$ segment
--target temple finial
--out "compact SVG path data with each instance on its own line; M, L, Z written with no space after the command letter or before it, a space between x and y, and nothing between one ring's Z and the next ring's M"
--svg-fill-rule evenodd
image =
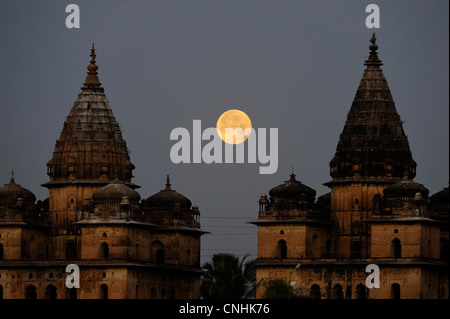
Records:
M370 48L372 52L376 54L377 52L375 51L379 48L378 47L376 44L376 40L377 38L375 36L375 32L372 33L372 39L371 37L370 41L372 44L368 47Z
M118 170L116 169L114 170L113 183L115 184L119 183L119 179Z
M370 53L368 58L365 62L364 65L371 66L379 66L383 65L382 61L378 58L378 54L377 52L378 46L376 43L377 38L375 36L375 32L373 32L372 35L371 40L370 38L371 45L369 45Z
M91 54L90 53L91 58L91 62L90 60L91 65L95 65L96 62L95 57L96 59L95 48L94 43L92 43ZM89 67L88 68L89 70ZM97 68L98 70L98 67Z
M93 42L90 55L91 57L90 63L87 68L88 70L86 79L84 83L83 84L82 90L94 90L103 91L103 88L102 88L98 78L98 67L96 64L96 60L95 47Z
M15 171L11 170L11 174L10 183L15 183L14 172Z
M409 180L409 173L408 169L405 169L403 179L405 180Z
M171 190L170 186L171 186L170 182L170 178L169 175L167 175L166 180L166 185L165 183L166 187L165 190Z

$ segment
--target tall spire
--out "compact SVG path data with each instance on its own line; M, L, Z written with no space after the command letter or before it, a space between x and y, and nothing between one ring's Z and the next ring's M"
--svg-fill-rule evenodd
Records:
M384 64L382 62L378 57L378 52L377 54L378 45L376 45L376 39L374 31L372 34L372 38L370 40L371 44L369 47L370 51L371 51L368 58L363 65L372 66L378 67Z
M10 184L9 182L10 185L15 184L14 172L12 169L11 171Z
M297 176L293 173L292 173L288 176L290 176L289 182L295 182L296 181L295 177Z
M47 164L47 173L50 177L51 181L45 184L45 187L53 187L53 183L62 183L74 178L77 182L88 181L91 185L94 181L99 185L108 184L117 176L120 182L135 189L137 185L131 185L133 165L130 160L129 153L118 123L111 109L97 75L96 55L94 45L92 45L90 63L87 68L88 70L86 80L64 123L60 136L55 145L52 159ZM88 192L83 194L90 195Z
M103 91L103 88L101 87L101 83L99 82L98 73L97 74L98 67L96 64L96 57L94 43L92 45L90 57L91 55L91 58L90 63L87 68L88 70L85 82L83 84L82 90Z
M166 186L165 190L171 190L170 186L171 186L170 182L170 178L168 174L166 178L166 182L165 186Z
M364 72L350 109L333 158L330 163L330 173L334 181L346 179L365 179L369 178L401 180L406 169L410 179L415 177L416 162L413 160L406 135L403 129L401 119L397 112L393 98L381 68L382 62L378 59L375 32L370 41L370 55L364 63L367 67Z

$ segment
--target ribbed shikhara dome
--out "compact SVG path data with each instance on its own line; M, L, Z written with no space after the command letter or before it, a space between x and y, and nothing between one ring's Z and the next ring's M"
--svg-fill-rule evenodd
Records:
M407 169L411 179L415 177L416 163L412 157L408 141L403 129L401 120L398 114L389 88L381 67L382 63L379 59L376 51L379 47L375 44L376 40L374 33L369 48L371 52L368 58L364 63L367 67L360 82L344 127L339 140L334 158L330 161L330 175L336 180L350 178L364 178L401 179Z
M97 75L97 70L95 50L92 45L91 54L91 59L86 80L64 124L60 137L56 143L52 159L48 163L48 174L51 179L51 183L70 180L95 181L111 181L116 175L120 182L130 183L134 166L130 161L129 154L119 126L114 116Z

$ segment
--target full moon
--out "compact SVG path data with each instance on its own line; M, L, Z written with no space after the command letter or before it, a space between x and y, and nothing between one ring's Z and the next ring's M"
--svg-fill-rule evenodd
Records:
M223 113L219 118L216 125L217 131L220 138L225 142L229 144L239 144L243 142L247 139L251 132L247 135L244 133L246 129L251 129L252 125L250 119L247 114L242 111L236 109L232 109ZM225 134L227 128L234 129L241 128L242 131L238 130L239 132L235 135L228 136L231 134Z

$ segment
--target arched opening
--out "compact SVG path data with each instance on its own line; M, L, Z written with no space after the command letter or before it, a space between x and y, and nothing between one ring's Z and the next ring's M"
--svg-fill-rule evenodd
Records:
M4 259L4 251L3 244L0 243L0 260Z
M141 258L140 254L140 250L139 247L140 249L139 243L136 243L135 246L135 251L136 259L140 259Z
M287 248L286 241L284 240L279 240L278 243L277 248L278 256L280 259L284 259L287 258Z
M163 243L157 240L151 244L151 258L152 262L160 263L164 263L165 261L165 254L164 247Z
M48 285L46 288L45 293L45 299L57 299L57 291L56 287L52 285Z
M326 244L326 256L327 258L331 258L331 239L327 239Z
M427 249L429 257L431 257L433 255L432 252L432 248L431 241L432 240L428 239L427 244Z
M102 234L102 237L105 237L106 239L107 235L105 232Z
M190 249L188 249L187 252L187 263L188 265L192 265L192 254Z
M351 258L353 258L357 259L361 258L361 246L360 241L351 241Z
M107 259L109 258L109 245L106 243L102 243L101 246L101 250L102 258Z
M391 299L400 299L400 285L397 283L395 283L391 285Z
M77 290L76 288L72 288L70 289L66 288L66 299L70 299L74 300L78 299L77 296Z
M68 259L72 259L76 258L76 251L75 244L73 240L68 240L66 243L66 258Z
M313 299L321 299L320 285L314 284L310 287L310 298Z
M311 257L314 258L319 258L321 257L320 244L320 240L318 235L316 234L314 234L312 238L312 244Z
M164 263L165 259L164 253L164 249L163 248L156 250L156 263Z
M398 229L394 229L394 233L398 234L396 233L398 233Z
M31 279L33 278L33 273L29 273L28 278Z
M102 284L100 287L100 299L108 299L108 286L106 284Z
M360 284L357 285L356 290L356 298L359 299L365 299L367 298L366 293L366 289L365 285L364 285L360 283Z
M441 241L440 252L440 259L444 261L449 261L449 250L450 248L449 243L445 238L441 238L440 243Z
M284 230L280 230L280 235L283 235L284 234Z
M36 287L32 285L30 285L26 287L25 295L25 299L37 299Z
M335 284L332 290L331 299L344 299L343 288L340 284Z
M398 238L394 238L391 243L391 250L393 254L393 257L397 259L397 258L401 258L401 242Z
M349 284L346 288L346 292L345 297L347 299L351 299L352 297L352 288Z
M23 255L24 259L37 259L38 245L35 236L31 236L26 244L26 248L24 250Z

